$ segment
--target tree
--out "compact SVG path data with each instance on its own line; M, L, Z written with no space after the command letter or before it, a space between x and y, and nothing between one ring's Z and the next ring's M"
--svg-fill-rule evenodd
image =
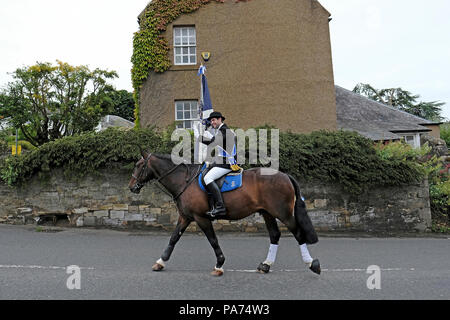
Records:
M135 119L134 113L135 107L135 102L133 97L133 93L129 92L125 90L116 90L112 89L105 93L104 103L103 107L109 110L109 114L119 116L134 123Z
M450 122L447 122L440 126L440 131L441 139L445 140L446 143L448 148L450 148Z
M429 102L417 102L421 95L414 95L408 91L404 90L401 88L391 88L378 90L374 88L369 84L359 83L353 90L353 92L363 95L375 101L394 107L398 109L428 120L439 122L445 119L441 116L442 108L445 104L444 102L435 101Z
M117 78L117 72L98 69L92 71L86 66L72 66L57 60L57 66L47 62L17 69L13 74L14 81L9 83L5 89L0 93L0 114L13 126L20 129L26 139L35 146L39 146L47 142L66 136L72 136L95 128L102 116L108 113L105 93L111 90L112 86L108 84L107 80Z

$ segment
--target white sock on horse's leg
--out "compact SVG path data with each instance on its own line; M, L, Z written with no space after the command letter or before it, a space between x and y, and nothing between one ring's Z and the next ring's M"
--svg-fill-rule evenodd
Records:
M164 261L163 261L161 257L156 263L162 266L163 267L165 267L166 266Z
M304 244L300 246L302 258L305 264L309 265L310 268L314 259L311 257L306 244Z
M280 245L277 245L271 244L269 250L268 255L264 264L266 264L270 266L274 264L276 260L277 253L279 246Z

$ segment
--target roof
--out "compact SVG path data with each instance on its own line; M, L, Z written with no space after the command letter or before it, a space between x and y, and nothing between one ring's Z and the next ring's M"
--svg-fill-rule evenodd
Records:
M331 14L325 7L317 0L311 0L312 4L312 5L317 6L322 9L327 13L330 18ZM151 4L153 0L150 0L148 4L146 6L141 12L138 16L138 22L140 25L140 22L142 19L147 9Z
M97 132L105 130L110 127L134 128L134 123L123 118L118 116L112 115L108 115L104 117L103 117L98 125L95 129L96 133Z
M366 137L376 141L381 140L396 140L402 138L396 133L407 132L426 132L433 131L425 126L438 124L397 109L387 105L374 101L354 92L335 85L336 93L337 122L339 129L355 131Z
M327 13L329 17L331 17L331 13L317 0L313 0L313 5L317 5L318 6L322 9Z

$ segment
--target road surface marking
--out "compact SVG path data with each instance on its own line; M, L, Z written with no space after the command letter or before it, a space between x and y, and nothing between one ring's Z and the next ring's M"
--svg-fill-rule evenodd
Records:
M366 272L367 268L364 269L360 268L356 268L354 269L321 269L322 272ZM382 268L381 271L415 271L415 268ZM256 273L260 271L256 270L228 270L228 269L224 271L226 271L230 272L249 273ZM270 272L299 272L304 270L306 269L283 269L281 270L274 270Z
M47 266L27 265L0 265L0 269L34 269L53 270L66 270L67 268L68 267L51 266ZM90 270L95 270L95 268L89 267L82 267L79 269Z

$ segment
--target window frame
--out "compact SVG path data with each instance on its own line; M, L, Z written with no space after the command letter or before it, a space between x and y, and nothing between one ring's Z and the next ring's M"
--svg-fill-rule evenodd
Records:
M405 142L410 145L414 148L420 148L420 134L418 133L410 132L408 133L404 133L400 134L400 135ZM413 144L409 143L407 139L407 137L413 137Z
M178 130L179 128L191 130L193 129L193 125L195 121L200 121L200 118L198 113L200 108L198 100L191 99L189 100L175 100L174 107L175 105L175 120L177 124L176 127ZM186 103L190 104L189 108L190 116L189 118L185 118L186 112L189 111L185 109L186 107ZM181 111L178 110L178 107L181 102L183 105L183 110ZM182 112L183 116L182 119L179 119L178 114L178 112ZM190 120L190 128L186 128L186 122ZM196 114L196 117L192 118L193 112Z
M197 65L197 34L195 26L173 26L173 42L174 52L173 50L174 58L174 65L178 66L187 65ZM183 43L184 38L186 38L188 42ZM186 30L186 35L183 35L183 30ZM183 62L186 56L188 62ZM187 49L187 53L183 53L185 49ZM177 62L177 58L180 58L180 62ZM191 41L192 37L194 40L193 44ZM192 54L191 49L193 48L194 52ZM177 30L179 30L179 35L177 35ZM194 61L190 61L193 57ZM177 52L179 48L180 53ZM181 40L178 43L177 40ZM190 33L193 32L193 35Z

